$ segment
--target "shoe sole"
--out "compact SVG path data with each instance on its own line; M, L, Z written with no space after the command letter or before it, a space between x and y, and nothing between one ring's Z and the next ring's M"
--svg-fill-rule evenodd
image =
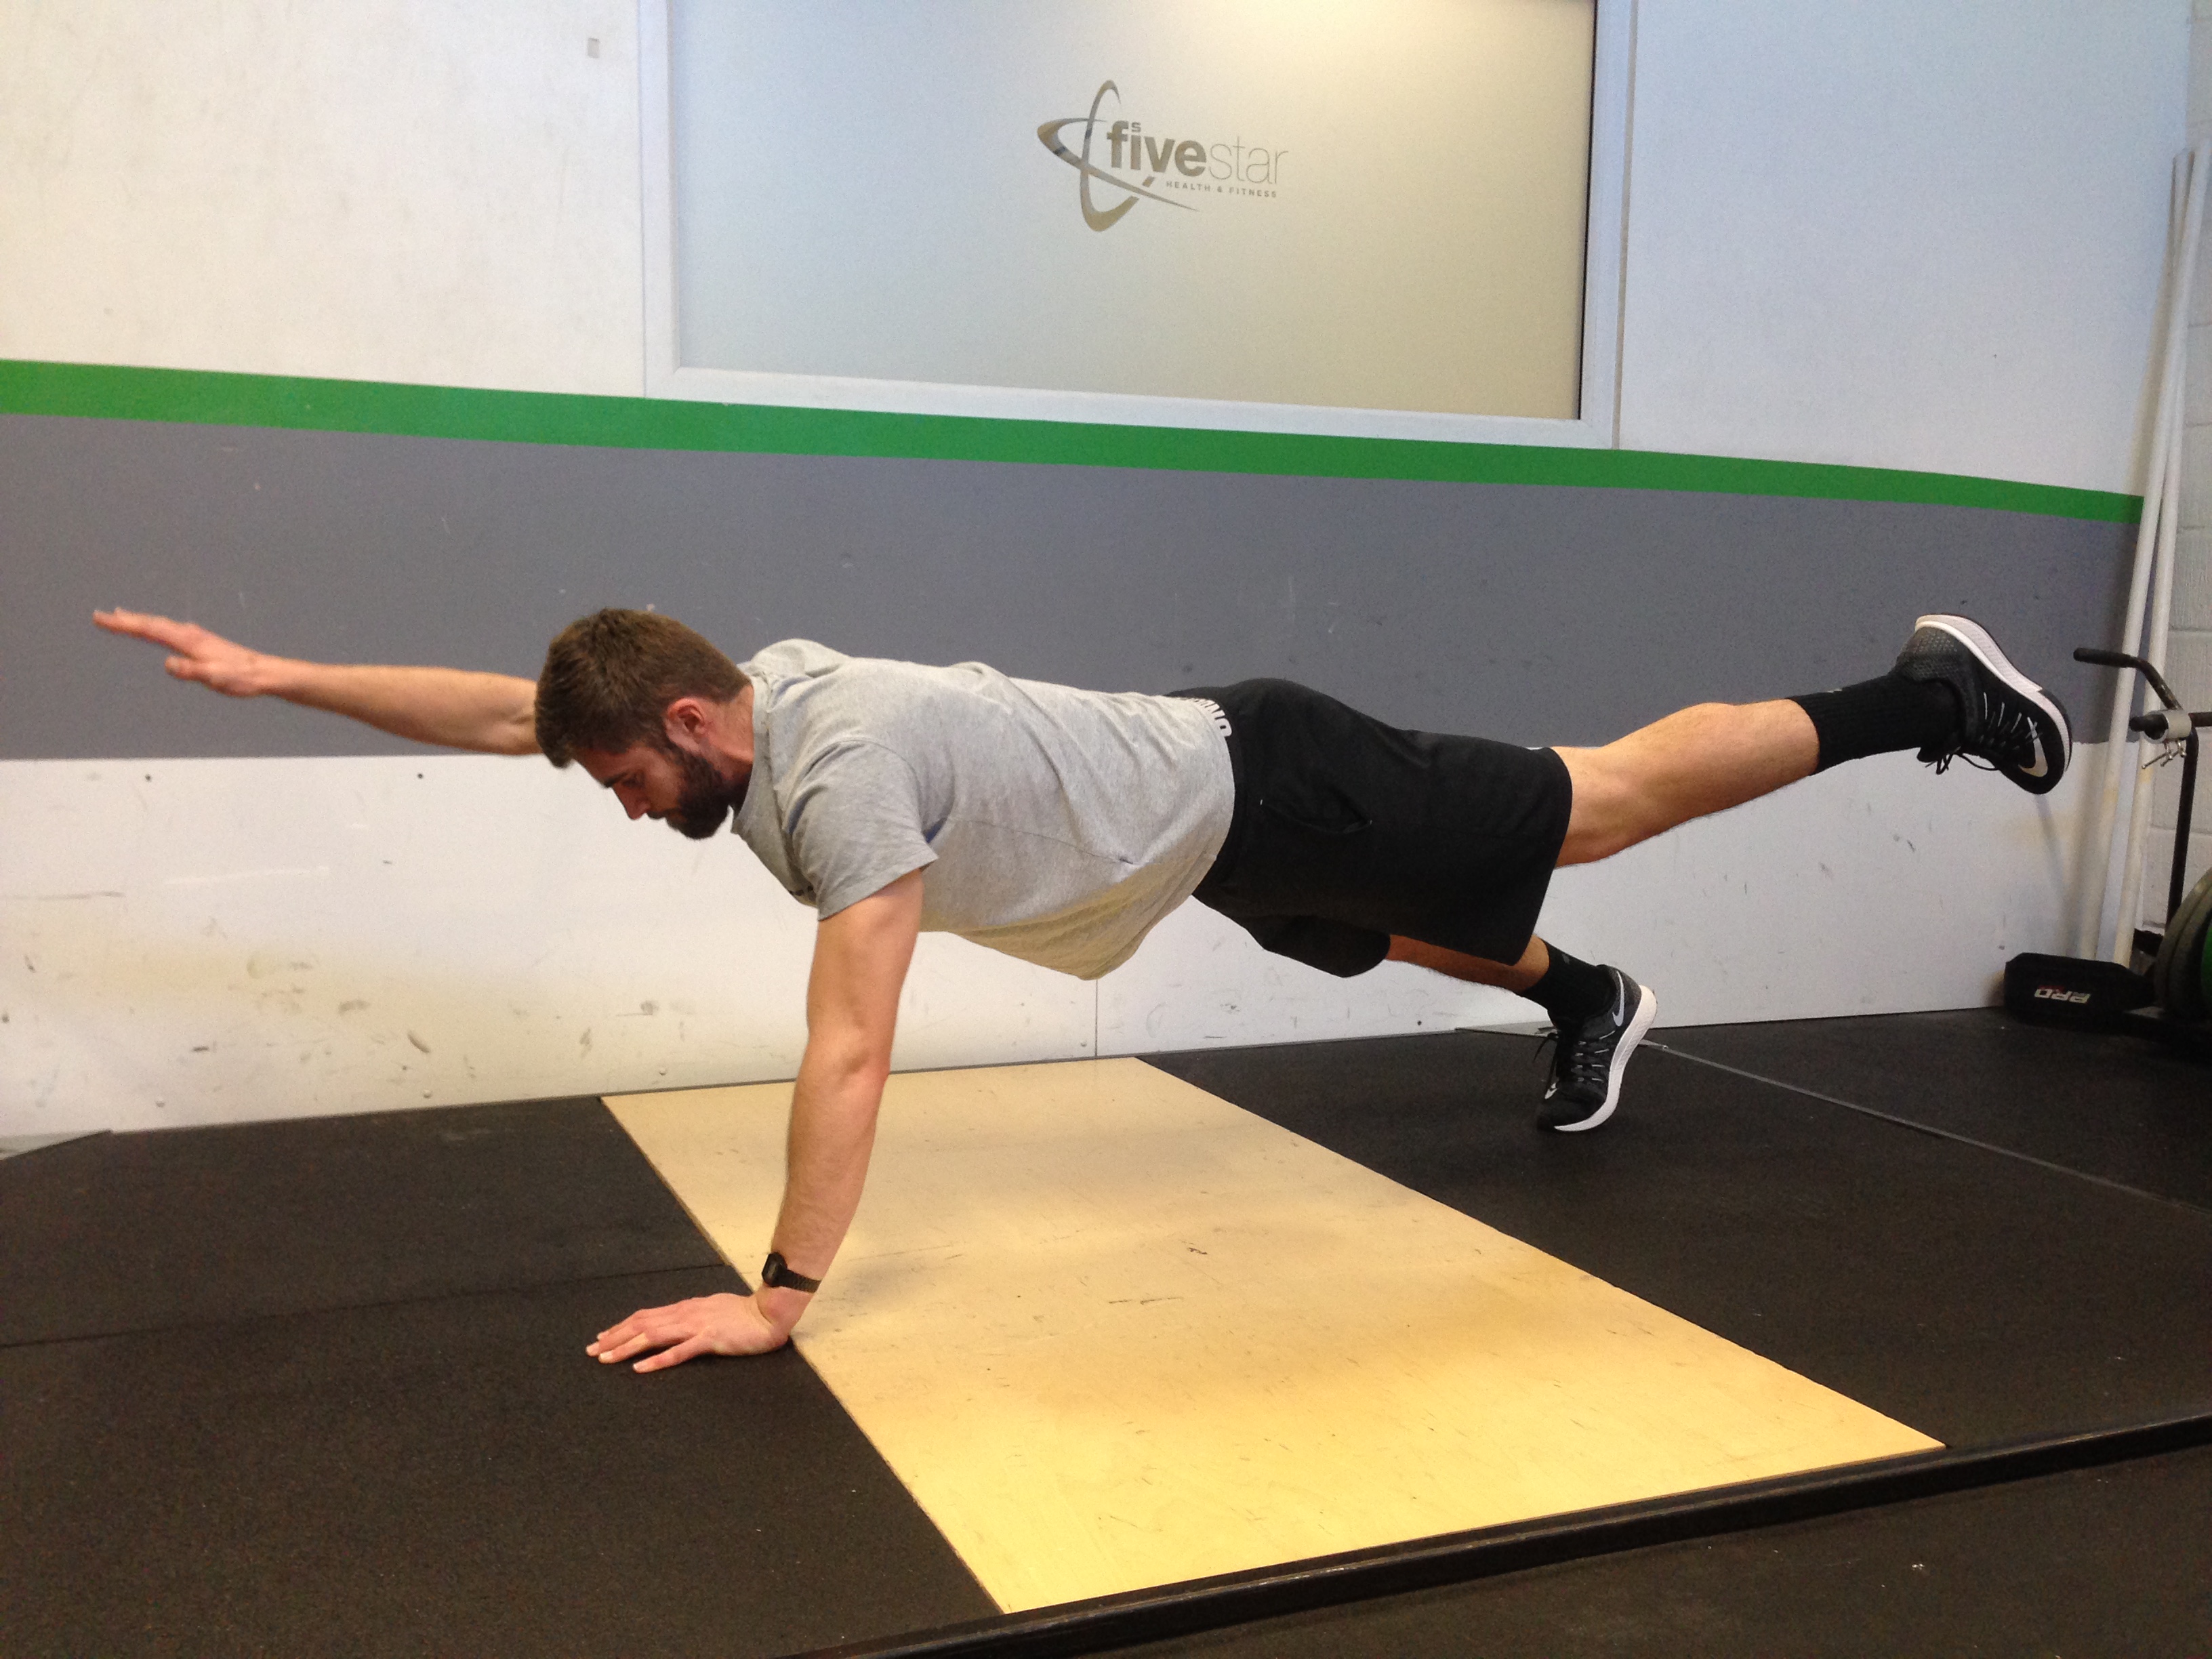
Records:
M1603 1103L1588 1118L1571 1123L1547 1125L1555 1133L1579 1133L1596 1128L1607 1121L1614 1112L1619 1100L1623 1072L1628 1060L1655 1021L1658 1006L1656 995L1649 987L1640 987L1638 1006L1616 1047L1609 1066L1607 1091Z
M1932 628L1956 638L1988 671L2011 690L2040 708L2055 726L2061 738L2058 762L2047 778L2008 773L2008 777L2035 793L2054 787L2071 763L2071 726L2063 709L2052 696L2014 666L1986 629L1971 619L1956 614L1936 613L1917 617L1914 629Z

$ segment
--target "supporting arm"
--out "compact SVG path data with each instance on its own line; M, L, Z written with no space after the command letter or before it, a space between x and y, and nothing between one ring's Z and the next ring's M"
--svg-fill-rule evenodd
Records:
M882 1091L888 1075L899 996L918 934L922 903L922 872L915 871L819 924L808 992L809 1037L794 1090L787 1145L786 1186L771 1244L800 1276L825 1277L857 1208L866 1175ZM600 1334L586 1352L609 1364L656 1348L634 1367L645 1372L683 1363L700 1353L750 1354L781 1346L812 1299L811 1293L776 1286L746 1296L722 1293L637 1312Z

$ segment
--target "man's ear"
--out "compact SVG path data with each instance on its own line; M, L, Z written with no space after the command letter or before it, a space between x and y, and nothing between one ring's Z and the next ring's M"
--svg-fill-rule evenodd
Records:
M664 734L670 742L691 749L700 742L711 724L711 716L707 704L696 696L685 696L672 702L664 710Z

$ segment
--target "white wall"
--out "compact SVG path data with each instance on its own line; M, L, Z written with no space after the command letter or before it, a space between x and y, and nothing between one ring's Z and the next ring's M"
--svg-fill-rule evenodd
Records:
M735 852L637 832L541 766L445 759L8 764L0 775L0 1133L301 1113L790 1074L808 921ZM2163 222L2166 159L2182 140L2184 4L1741 7L1698 1L1647 8L1640 26L1621 430L1630 446L1947 469L2121 489L2130 472ZM447 5L411 0L0 3L12 49L0 61L0 356L599 392L641 387L635 21L617 0ZM2004 955L2060 941L2070 793L2039 804L1978 775L1934 780L1905 759L1853 769L1595 870L1563 876L1547 931L1652 977L1678 1021L1952 1006L1985 1000ZM1394 968L1344 983L1261 955L1225 923L1188 909L1097 990L937 939L908 988L899 1061L923 1065L1341 1035L1529 1017L1526 1005Z
M804 1032L803 996L814 920L734 844L702 845L626 822L588 778L522 759L428 754L422 757L0 763L0 855L9 951L0 974L0 1133L65 1128L87 1121L131 1127L788 1076ZM1088 1053L1096 1039L1091 988L942 936L927 939L902 1007L899 1062L914 1066Z
M811 918L732 843L697 844L624 822L589 781L530 762L482 757L0 763L0 1134L162 1125L789 1077L800 1044ZM2080 793L2069 785L2041 803L1966 768L1939 779L1904 755L1825 774L1796 789L1557 878L1545 928L1567 949L1618 960L1657 988L1669 1023L1893 1011L1983 1000L2000 963L2016 950L2057 948ZM943 936L926 936L902 1001L896 1065L910 1068L1440 1029L1539 1018L1530 1005L1395 964L1347 982L1261 952L1241 931L1201 907L1185 906L1122 968L1094 988Z
M1638 23L1620 428L1623 447L1952 471L2113 490L2140 490L2144 392L2166 230L2168 167L2183 138L2188 21L2186 0L1857 0L1848 5L1696 3L1644 5Z
M0 356L598 393L641 390L642 292L635 13L624 0L331 0L307 6L265 0L5 0L0 70Z
M2182 517L2167 660L2167 679L2191 710L2212 708L2212 240L2209 238L2195 276L2189 342ZM2150 831L2147 838L2141 921L2155 927L2163 923L2179 799L2179 767L2167 767L2158 778ZM2190 55L2189 135L2192 143L2212 139L2212 0L2195 0ZM2201 788L2184 878L2193 885L2212 864L2212 799Z

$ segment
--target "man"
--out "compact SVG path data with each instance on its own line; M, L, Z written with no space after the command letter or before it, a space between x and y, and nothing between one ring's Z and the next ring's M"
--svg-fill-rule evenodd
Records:
M713 1296L640 1312L600 1334L587 1352L649 1371L704 1353L765 1352L787 1340L840 1246L861 1195L902 981L920 930L938 928L1085 978L1113 969L1186 896L1228 914L1270 950L1344 975L1394 959L1522 994L1547 1010L1558 1033L1542 1125L1567 1133L1596 1128L1615 1111L1624 1066L1656 1015L1656 996L1618 969L1576 961L1533 933L1549 877L1856 757L1911 748L1941 770L1963 755L2039 793L2057 786L2071 753L2065 713L1968 618L1923 616L1890 672L1850 687L1765 703L1692 706L1600 749L1534 749L1389 728L1311 690L1267 679L1163 696L1096 693L1010 678L977 663L940 668L844 656L806 641L781 641L740 666L680 623L651 613L606 610L578 621L553 641L538 681L441 668L325 665L262 655L185 623L121 611L95 614L100 627L167 647L168 672L234 696L275 696L428 744L579 763L629 811L703 839L728 819L781 883L820 916L807 996L808 1039L793 1093L785 1194L757 1294Z

